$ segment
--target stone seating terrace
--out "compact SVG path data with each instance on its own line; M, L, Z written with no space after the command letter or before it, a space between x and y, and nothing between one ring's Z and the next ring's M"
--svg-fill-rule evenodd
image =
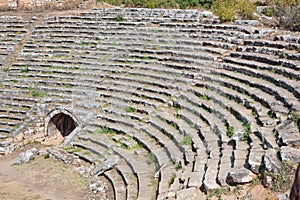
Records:
M292 150L299 146L300 84L300 37L299 33L284 32L267 28L233 24L221 24L217 18L212 16L208 17L198 10L178 10L125 8L113 8L109 9L99 9L71 14L48 17L34 17L30 20L24 20L19 16L0 16L0 94L0 153L6 153L10 151L8 147L12 140L35 140L47 144L59 144L51 136L48 123L57 115L51 115L53 110L76 118L76 129L60 141L72 152L87 162L96 165L116 155L121 159L113 168L102 173L114 186L115 199L155 199L178 198L179 194L192 188L207 193L224 186L251 182L262 166L280 162L277 157L270 157L270 151L280 152L284 148L281 157L284 161L287 145ZM288 123L290 132L285 134L282 130ZM236 173L244 174L242 178L237 178Z

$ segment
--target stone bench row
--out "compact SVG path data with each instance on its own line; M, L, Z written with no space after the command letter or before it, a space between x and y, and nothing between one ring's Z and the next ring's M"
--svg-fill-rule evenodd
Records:
M126 199L131 198L137 198L138 188L138 180L136 176L133 174L137 173L133 170L131 165L135 163L127 163L126 158L122 157L121 158L121 159L125 159L125 163L123 160L119 161L118 165L120 164L121 167L116 166L115 165L114 170L120 173L118 173L120 179L118 181L115 177L112 181L113 186L115 191L115 195L117 199L121 198L122 197ZM108 148L113 149L109 151L114 151L113 148L113 144L107 143L103 147L102 143L97 141L97 143L92 139L91 139L87 136L83 135L82 137L78 137L81 139L80 142L75 142L72 144L76 147L77 147L85 149L86 151L90 153L84 153L86 154L90 154L88 155L89 157L91 153L97 154L99 159L99 156L101 156L109 158L112 154L106 155L108 150L106 149ZM111 173L110 171L106 171L103 175L107 175ZM103 140L105 141L105 137Z
M119 161L118 165L117 167L116 165L114 170L118 172L121 177L122 181L118 181L114 178L112 182L114 186L115 194L116 196L120 195L120 189L126 190L126 192L123 196L125 195L127 199L134 198L138 197L137 196L137 189L138 185L136 176L132 176L134 173L129 165L124 162L123 163ZM97 164L97 160L102 160L109 159L113 154L110 149L109 151L106 146L101 146L100 144L96 144L89 140L89 136L82 133L81 132L82 137L78 137L81 139L78 141L73 141L72 144L75 147L81 148L85 150L86 151L81 151L75 154L80 154L79 156L85 157L82 159L88 160L92 163ZM123 183L123 187L117 187L120 186L119 182ZM106 175L106 173L111 173L107 170L104 174Z
M180 97L191 103L197 107L200 107L215 115L222 120L227 127L227 131L222 130L220 131L220 135L222 135L222 139L225 141L229 141L226 138L226 133L228 130L230 126L234 127L234 132L232 133L238 132L243 133L244 131L243 125L245 118L243 115L247 115L250 112L243 109L240 111L244 114L238 114L238 116L234 115L238 113L236 110L238 105L232 105L232 102L220 96L212 91L209 91L201 90L201 88L194 88L196 89L191 89L191 92L186 92Z
M281 76L289 78L293 80L293 79L297 80L300 79L297 69L290 68L279 65L270 65L256 61L252 60L247 60L242 58L232 57L225 57L227 58L223 58L224 63L229 63L247 67L264 71L272 72L274 74L280 74Z
M151 180L154 176L156 170L153 161L149 162L147 162L148 157L143 154L139 155L138 154L134 154L131 152L121 147L115 146L111 140L111 139L105 137L105 136L101 135L101 140L95 139L95 136L93 136L94 139L88 137L89 140L97 144L104 144L104 142L106 146L111 148L114 152L114 153L118 155L125 160L128 165L130 166L137 178L138 190L138 194L137 198L150 199L155 193L157 189L155 185Z
M48 19L52 19L56 18L61 19L79 19L84 18L86 19L93 18L96 16L114 16L117 14L122 14L123 16L132 17L160 17L162 16L166 18L188 18L186 19L192 18L197 19L198 17L203 15L202 13L196 10L190 10L168 9L157 9L137 8L93 8L91 12L83 12L77 13L74 15L67 16L51 17L46 18Z
M191 137L191 144L187 144L183 145L186 151L185 156L186 163L181 173L181 182L183 182L184 187L198 187L198 188L202 187L203 182L201 181L205 178L210 181L214 183L214 177L210 177L205 173L211 169L205 170L205 163L206 165L210 155L208 144L207 141L211 139L199 136L199 126L196 126L192 121L198 118L194 116L192 119L186 118L190 115L182 116L181 107L179 110L175 111L176 113L172 115L169 110L162 110L156 115L160 118L165 121L169 124L171 124L177 128L180 134L184 135L184 137ZM200 127L204 130L204 126ZM221 176L225 176L226 177L223 173Z
M250 130L252 134L249 135L248 141L251 141L251 146L256 147L252 149L254 149L262 155L264 153L264 149L261 147L268 148L273 148L277 147L276 140L273 134L274 125L270 127L262 127L258 126L250 111L247 115L247 110L238 104L234 105L225 98L220 97L218 94L211 91L208 92L202 91L202 93L207 95L211 102L207 102L205 107L209 108L210 110L214 110L224 116L224 120L226 120L229 125L232 124L236 131L236 127L240 124L238 132L245 132L244 127L241 123L236 121L232 118L230 118L230 114L226 114L227 111L223 111L217 104L222 104L222 107L229 109L230 107L230 113L236 117L234 118L240 119L242 118L247 121L242 122L250 124ZM228 141L224 137L220 136L222 142L227 143ZM198 100L199 105L199 99L193 98L189 95L189 100L196 101ZM253 163L254 165L259 165L259 166L253 167L256 169L260 167L260 165L257 163ZM259 133L259 138L253 134L254 133ZM199 92L199 90L195 90L195 92ZM186 92L185 95L188 95ZM258 173L257 171L254 172Z
M199 127L199 130L203 132L201 138L203 138L208 149L208 153L210 151L208 145L220 146L218 145L220 141L224 145L228 145L228 139L225 138L228 136L222 136L217 132L213 133L214 125L214 123L216 123L218 118L209 117L208 113L205 113L201 114L203 111L195 107L191 104L189 104L185 102L175 102L182 107L182 111L179 112L181 117L186 120L198 127ZM246 163L248 153L249 152L245 150L243 154L237 154L233 160L233 163L228 161L225 162L229 165L242 167L241 166L245 163ZM211 128L207 127L208 126L204 124L199 121L200 119L204 120L204 122L210 123ZM210 140L214 144L208 144ZM226 179L222 178L224 185L224 180L226 183ZM214 122L209 122L210 118ZM217 125L219 126L217 127L221 127L221 123ZM237 149L238 153L242 149ZM248 144L247 146L246 144L247 148L248 149L249 148ZM230 150L229 146L227 149ZM234 152L231 153L234 155ZM242 161L242 164L241 163L240 161ZM226 128L225 126L224 129ZM242 142L245 143L247 142Z
M125 22L112 22L108 23L99 22L92 25L85 25L77 24L75 25L71 22L52 22L54 23L47 24L40 26L36 27L35 33L50 32L50 31L54 32L58 31L63 32L68 32L88 33L92 33L89 31L94 30L98 33L106 32L106 34L114 32L120 34L118 35L123 35L130 32L138 31L139 33L146 34L148 30L148 36L150 30L152 34L156 34L159 35L163 33L174 34L190 34L205 35L209 35L213 34L216 35L220 35L234 37L242 39L249 38L249 34L243 32L239 29L236 30L232 29L221 29L217 27L207 27L204 25L198 24L197 27L177 27L175 23L176 28L168 27L166 23L160 25L164 25L160 27L149 27L147 23L142 22L129 24Z
M26 59L18 59L19 61L13 64L13 66L9 71L17 71L26 66L33 70L37 72L42 72L47 73L47 71L55 73L59 73L68 74L77 73L88 74L87 71L92 71L94 72L102 69L108 73L114 72L115 71L119 73L124 71L125 75L133 71L137 71L131 75L133 75L137 73L142 75L144 72L146 76L153 74L153 78L158 77L160 83L164 78L167 82L163 82L160 87L170 89L175 87L171 84L167 83L173 79L180 82L196 76L195 72L191 70L194 66L187 66L182 64L176 63L167 63L150 60L142 59L144 60L137 60L130 58L119 58L109 62L99 63L92 61L88 61L86 60L82 61L60 60L41 59L31 58ZM174 76L171 78L166 75L170 75L170 72ZM155 82L150 83L152 86ZM196 70L197 68L193 68ZM156 85L159 83L154 84Z
M219 115L224 118L230 120L241 129L243 129L241 123L245 124L249 123L254 124L252 125L257 124L256 117L252 112L253 111L249 109L243 105L241 105L221 95L220 95L216 92L209 90L205 90L201 87L197 87L190 90L199 97L204 97L212 101L208 102L210 103L206 103L208 108L211 110L215 110L215 112L219 112ZM205 103L205 99L201 99L200 102ZM221 108L218 106L220 104ZM223 109L225 108L226 110Z
M298 58L295 60L289 59L288 56L286 60L285 58L280 58L272 55L268 55L264 54L262 57L261 53L245 53L235 52L230 54L231 57L235 57L240 58L247 60L251 60L263 63L270 65L274 65L281 66L292 69L297 70L299 70L299 66L300 62L299 62Z
M26 110L27 109L29 109L35 106L35 103L31 102L32 101L27 102L26 100L31 98L24 98L24 101L22 101L20 100L20 96L19 97L9 96L9 97L5 95L20 95L22 94L22 92L18 92L18 94L16 94L12 91L8 89L0 89L0 93L6 96L0 97L1 101L1 104L5 106L5 105L18 107L22 107Z
M97 36L93 35L96 33L92 30L91 34L81 33L79 38L91 40L92 38L97 42L93 45L101 46L101 41L107 40L122 41L134 41L157 42L157 45L166 44L185 44L188 46L192 45L201 46L203 41L207 43L214 41L219 43L218 47L227 48L235 44L239 44L243 41L235 37L218 35L200 34L194 34L189 36L185 34L181 33L182 34L176 33L169 34L171 38L166 39L166 34L158 34L154 32L156 30L152 30L150 34L149 31L144 33L139 31L135 30L122 32L101 31L99 34L97 31ZM67 32L64 28L63 32L59 31L51 30L51 32L43 30L41 33L36 32L30 37L33 39L29 39L28 42L32 43L32 41L38 42L42 34L43 36L41 42L45 45L44 43L61 43L66 45L71 44L76 45L76 41L78 40L78 34L74 35L74 31ZM89 44L89 45L94 44L88 41L83 41L85 45ZM53 49L57 46L53 45ZM133 37L134 34L137 37ZM73 37L73 40L69 39ZM189 39L190 36L193 39ZM155 40L151 39L155 37ZM226 44L220 44L221 42Z
M85 67L83 71L79 69L74 71L74 68L64 70L64 68L60 69L56 66L52 69L53 66L48 64L44 67L37 68L35 67L37 64L31 65L33 64L28 65L25 63L14 64L14 67L10 68L10 72L15 74L25 66L27 66L28 71L25 74L28 76L43 77L48 78L63 79L67 79L71 80L70 85L72 88L73 82L80 81L88 81L91 83L98 84L113 83L116 85L120 84L125 86L127 85L134 88L141 88L145 85L145 91L153 92L157 92L164 95L171 96L176 91L169 90L176 88L175 86L170 84L170 81L174 82L174 81L185 83L190 79L184 78L179 77L181 71L177 70L171 70L174 71L175 80L173 77L168 77L165 73L169 72L168 68L163 69L142 67L140 70L140 65L136 64L132 64L132 66L115 64L116 65L108 65L96 67ZM87 70L92 71L100 70L102 73L87 73L86 69ZM75 75L85 76L77 80L74 76ZM141 86L135 85L135 83L141 84ZM147 79L142 80L143 77L147 77ZM100 78L105 78L105 80L98 79ZM37 66L44 66L39 64ZM33 72L37 72L34 75ZM58 75L63 74L65 75Z
M274 127L274 126L273 122L272 125L266 124L266 128L258 126L259 125L255 123L251 123L251 130L257 134L258 134L260 138L263 142L264 146L271 147L276 147L277 145L274 137L272 133L272 127ZM262 101L268 100L266 103L271 105L270 106L273 112L274 112L276 116L271 117L275 117L280 120L284 120L287 115L290 111L286 108L282 106L284 105L279 103L274 99L274 96L271 96L260 92L261 94L260 98L264 98L266 99ZM218 78L213 78L212 74L211 76L207 77L207 79L211 81L215 81L220 84L227 83L229 82L229 79ZM258 91L259 90L255 89L252 91L256 93L249 93L249 88L245 94L251 95L255 94L256 96ZM265 98L269 96L273 98L275 102L276 103L268 102L271 99ZM229 88L230 87L236 87L233 85L227 84ZM242 90L243 92L244 88L235 88L239 90L243 89ZM237 85L241 86L244 84L240 83Z
M72 34L77 33L85 34L94 35L94 33L105 34L111 34L115 33L119 35L126 35L129 33L134 34L134 32L138 32L138 33L150 36L153 35L171 34L175 36L178 35L208 35L212 34L238 38L242 39L249 38L249 36L240 30L220 29L217 27L195 27L187 28L181 27L177 28L167 27L161 26L163 27L135 26L132 27L128 26L121 26L119 23L118 26L114 26L116 23L108 24L102 24L100 23L93 26L83 26L63 24L54 24L41 26L37 26L33 34L44 34L48 32L56 33L55 32L62 34L70 32L68 33ZM197 26L202 26L198 24Z
M226 77L233 79L251 86L252 87L257 88L273 96L275 96L276 99L281 101L286 107L296 109L294 110L299 110L298 105L297 106L298 99L287 90L285 88L279 87L272 83L266 80L260 79L262 78L251 77L247 75L238 72L230 71L226 71L212 70L211 72L212 74L228 76Z
M238 72L254 77L261 78L270 82L279 87L281 87L285 89L291 93L294 97L299 99L300 97L299 89L300 85L299 85L297 80L292 80L285 77L281 75L267 71L258 70L251 68L245 67L240 65L232 64L225 64L223 65L224 69L225 69L229 71L234 71Z
M124 119L117 115L113 114L105 113L105 115L98 115L99 119L114 123L117 128L120 123L128 127L126 129L123 125L124 131L128 134L130 134L130 132L125 130L130 130L130 126L132 128L136 126L149 137L154 139L159 142L159 144L163 146L166 150L171 159L175 162L178 160L182 159L184 151L183 149L180 149L179 145L175 145L180 143L180 141L176 141L175 144L170 137L171 133L166 132L166 130L163 130L159 125L155 126L155 124L153 124L155 120L153 118L152 123L143 122L141 123L137 122L139 121L134 121L125 117L124 118ZM140 123L137 126L136 123ZM135 137L134 134L133 137Z
M138 49L134 48L136 49L128 49L127 51L134 53L138 53L142 54L143 58L151 59L149 58L155 59L155 56L159 56L158 60L159 59L164 59L160 57L171 55L171 56L182 57L185 59L191 58L194 59L199 58L199 56L203 57L203 59L208 59L213 60L215 59L214 54L214 53L221 54L227 51L222 50L221 48L219 52L216 48L196 48L192 49L195 51L189 51L191 52L176 50L173 51L169 50L150 50ZM43 49L39 50L34 48L27 49L29 48L27 46L20 55L26 57L54 57L52 58L61 57L67 57L72 56L72 50L47 49ZM115 51L121 52L127 50L121 47L123 46L116 47L115 45L122 45L119 43L117 43L113 46L107 45L97 45L95 54L96 53L97 54L101 53L101 50L105 51L108 49L113 50L111 49L115 49ZM94 59L98 59L98 57L96 57L88 56L88 58ZM79 45L79 49L83 47ZM129 52L128 56L132 56ZM206 56L202 55L205 52Z
M274 41L282 41L294 44L300 44L300 37L295 35L292 35L287 34L283 35L277 35L274 37Z
M115 200L124 200L128 199L127 197L126 190L126 186L119 174L118 174L115 170L105 171L104 175L110 182L113 187L114 192L114 196Z
M277 57L275 58L279 58L284 59L282 58L289 60L300 60L300 57L297 52L291 51L293 50L289 50L283 49L285 50L268 47L264 47L248 46L239 46L237 49L238 52L256 53L261 54L272 55Z
M151 22L151 20L156 21L154 20L160 21L164 19L155 19L151 18L145 19L134 19L122 17L123 21L118 21L116 20L119 15L115 15L115 16L108 17L104 16L103 17L99 16L95 16L94 18L88 18L68 19L58 19L54 20L52 19L44 20L43 23L38 26L40 28L46 28L50 26L55 26L53 27L60 26L72 27L76 29L77 29L81 26L88 28L88 27L103 26L114 26L112 27L123 26L129 27L136 26L149 26L149 22Z
M266 47L273 48L279 50L279 49L284 50L282 49L291 50L297 50L300 45L296 43L291 43L287 41L271 40L260 39L257 39L253 40L246 40L244 41L244 45L248 46L257 47Z
M55 54L52 56L56 58L56 54L62 56L62 55L69 56L73 56L76 48L85 58L84 54L87 54L86 50L90 50L89 54L99 54L101 50L113 50L121 52L126 50L127 51L133 51L142 53L147 50L135 49L137 48L132 49L132 47L137 46L144 46L144 48L149 49L146 51L152 52L158 54L169 54L172 49L171 55L175 52L179 53L183 50L186 54L180 55L189 57L198 52L205 52L222 55L228 51L228 48L232 48L230 44L223 43L219 42L203 41L199 41L196 47L191 47L190 41L181 41L171 40L166 44L152 43L152 44L136 41L134 43L126 41L111 41L109 42L103 41L99 44L91 42L89 42L89 46L86 46L85 40L80 43L68 39L68 41L61 40L59 41L50 42L50 40L44 45L44 40L42 45L26 43L22 50L24 56L32 56L34 53L36 57L40 53L45 53L45 57L51 57L51 54ZM93 57L89 57L93 59L98 59ZM172 43L174 42L174 44L169 44L170 42ZM205 47L202 45L205 44ZM82 52L79 51L82 49Z
M16 38L24 36L24 34L28 31L26 30L20 29L22 30L16 29L1 29L1 26L0 28L0 33L2 36L3 37L11 37Z
M242 94L245 94L264 105L265 105L265 107L269 108L275 112L288 114L288 110L283 103L277 100L274 95L268 93L258 88L249 88L249 86L245 83L236 81L236 80L226 76L222 76L218 74L214 74L210 73L208 75L202 74L202 78L206 80L205 81L218 84L226 87L231 88L231 90L237 91Z
M263 101L255 98L257 97L249 96L246 94L239 91L237 91L231 86L230 88L220 84L215 85L213 81L212 82L208 81L201 80L197 80L196 82L195 80L195 86L200 87L206 88L219 94L226 98L236 102L237 104L241 104L245 107L252 110L257 116L257 123L267 127L270 126L275 126L277 122L278 121L272 118L267 114L271 112L269 105Z
M172 147L172 145L174 143L171 143L167 140L171 140L169 139L162 139L167 136L160 135L162 134L158 131L150 127L153 127L151 126L144 127L144 126L140 129L144 132L146 132L146 134L149 134L150 138L156 138L156 141L160 143L160 144L164 143L163 146L167 150L168 154L173 161L179 162L181 156L177 154L180 152L181 151L177 149ZM169 168L166 168L166 166L163 166L161 170L162 176L167 177L162 180L159 187L160 187L160 192L158 193L165 193L168 191L169 181L170 176L166 175L164 171L167 170L168 173L170 174L172 171L171 172ZM134 137L137 137L137 135L141 135L142 133L140 132L136 134L135 133ZM165 163L162 163L165 165L167 162L160 159L157 159ZM170 155L170 152L174 152L172 153ZM168 180L163 180L166 179L167 178Z
M119 81L115 81L115 86L113 85L110 86L110 83L114 83L108 79L108 81L98 81L99 85L95 82L92 81L95 79L86 79L93 83L85 86L89 88L94 88L99 91L103 90L109 93L113 93L114 92L118 93L122 95L122 92L125 96L124 97L136 96L138 98L147 99L151 99L162 103L166 103L169 101L169 97L164 95L169 94L162 89L155 90L155 88L151 89L151 88L144 90L138 90L138 86L134 86L134 83L128 82L124 84L121 80L121 76ZM83 78L77 80L70 77L71 82L67 83L63 83L62 80L66 80L64 76L51 74L32 74L28 71L25 76L30 77L40 78L44 77L46 79L33 80L30 82L41 84L46 86L40 86L38 89L42 91L56 92L74 94L79 92L75 92L76 88L75 87L76 85L80 87L84 90L84 85L78 82L86 80ZM20 83L15 83L15 87L22 82L22 79L14 79L13 82L17 81ZM19 85L24 89L31 89L27 82L27 85ZM112 80L117 78L119 77L113 76ZM97 96L104 94L100 92ZM54 79L55 77L56 81L51 80L50 78ZM23 76L23 74L19 74L19 76ZM13 74L17 76L17 73ZM83 75L80 72L79 75ZM155 80L152 81L155 83ZM130 99L127 100L130 101ZM106 77L109 78L111 77ZM135 79L136 81L136 76ZM129 79L124 79L127 80Z
M39 29L34 32L32 37L38 38L41 34L45 37L49 36L50 37L58 36L62 36L66 38L69 34L75 38L79 35L85 36L86 35L89 37L94 36L95 34L103 36L98 39L100 39L104 36L118 36L118 38L130 35L131 36L136 35L137 37L141 37L141 35L148 38L166 38L166 34L173 38L177 38L181 40L184 38L188 38L199 39L206 38L212 40L227 41L234 44L242 44L242 39L247 36L241 36L239 32L232 32L224 31L221 35L219 30L175 30L171 33L169 29L167 33L161 32L166 29L156 28L147 29L143 28L137 28L135 27L131 29L126 28L118 27L118 29L111 27L92 27L86 28L82 27L79 29L73 30L76 28L61 26L63 27L51 27Z
M164 141L161 137L160 135L159 137L159 132L155 131L154 130L151 126L147 126L147 129L146 126L144 131L150 132L148 133L150 134L154 134L150 137L158 137L157 141L161 142L160 143ZM165 184L165 186L161 188L161 182L160 185L160 194L162 190L166 194L168 186L167 188L168 183L167 182L169 181L163 181ZM186 159L188 159L188 164L189 162L192 166L194 158L192 155L191 157L186 155ZM165 131L168 130L169 133L173 131L168 129L166 129L167 125L168 124L166 124L162 126L161 125L159 129L164 129ZM172 144L171 146L170 143L167 145L164 146L167 147L167 151L169 152L171 147L172 150ZM138 139L139 141L141 137L139 136L143 133L139 132L138 135L139 135ZM174 158L172 160L176 160L179 158ZM181 123L179 127L180 128L182 128ZM185 174L189 174L191 173L185 172ZM161 117L158 113L158 117L160 118ZM137 137L137 134L135 134L134 137ZM120 128L122 130L126 130L124 127L124 129ZM119 116L123 114L117 114ZM165 167L164 166L162 170L164 170ZM187 182L187 178L186 177L186 181L184 182ZM154 125L157 126L157 125L158 124ZM143 127L142 130L144 129ZM198 138L193 138L196 139ZM198 143L197 146L199 145ZM153 150L152 148L152 150L151 153ZM163 117L162 119L164 119ZM126 132L128 132L127 130ZM162 160L161 158L160 160ZM194 167L190 167L192 168ZM186 184L188 183L184 183ZM162 196L161 194L160 196ZM200 185L199 186L200 188Z

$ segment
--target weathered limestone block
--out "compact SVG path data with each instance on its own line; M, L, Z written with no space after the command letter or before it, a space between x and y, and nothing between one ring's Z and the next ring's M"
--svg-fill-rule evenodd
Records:
M283 123L276 127L277 133L278 131L278 136L282 141L284 144L289 145L300 145L300 133L297 126L293 120L289 119L283 122Z
M233 169L229 172L227 182L233 184L237 184L248 183L252 181L255 176L251 171L245 168L241 168L239 169Z
M261 149L252 149L249 155L248 162L250 166L251 171L254 173L258 174L259 172L259 170L261 166L262 160L264 153Z
M195 187L200 188L202 184L203 174L199 172L191 172L190 174L190 178L188 183L188 187Z
M201 193L199 189L195 187L190 187L192 188L183 189L176 192L176 199L179 200L188 200L186 199L193 200L200 200L205 199L205 197L201 195Z
M280 154L283 161L291 161L297 163L300 161L300 149L298 149L291 147L287 146L283 146L282 148L281 146Z
M265 153L263 158L263 162L265 166L267 171L270 172L276 173L280 170L281 166L280 168L280 162L277 157L277 153L275 149L267 149Z
M276 140L274 136L273 132L270 128L260 127L258 128L257 129L257 133L259 138L263 141L264 145L264 148L273 148L277 147Z
M218 170L218 164L219 160L213 159L209 159L207 163L207 169L205 175L205 177L203 183L204 188L206 192L209 192L219 188L221 186L216 183L216 182Z

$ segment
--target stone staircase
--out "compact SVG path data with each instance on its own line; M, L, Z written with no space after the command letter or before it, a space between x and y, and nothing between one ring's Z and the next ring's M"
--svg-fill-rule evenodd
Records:
M220 24L218 19L204 17L199 10L178 10L122 8L98 9L66 15L47 17L25 21L17 17L1 17L0 32L0 64L1 68L0 77L0 150L4 151L9 141L21 135L25 140L31 127L40 126L49 112L56 108L70 110L81 122L81 129L66 149L95 166L116 155L120 158L118 164L101 174L111 182L114 188L115 199L173 199L192 189L208 193L221 187L249 182L258 174L267 154L270 150L280 151L283 146L287 145L292 149L297 149L299 132L299 86L300 72L299 46L300 37L298 33L282 34L271 29L233 24ZM282 131L284 124L290 124L290 134ZM236 173L240 173L244 176L236 179Z

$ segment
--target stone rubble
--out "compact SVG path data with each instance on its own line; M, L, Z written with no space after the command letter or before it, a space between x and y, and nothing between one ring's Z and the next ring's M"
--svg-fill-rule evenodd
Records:
M16 165L24 164L29 162L29 161L34 159L37 154L38 156L39 151L35 148L31 148L33 149L26 150L25 152L20 153L17 159L14 163Z

